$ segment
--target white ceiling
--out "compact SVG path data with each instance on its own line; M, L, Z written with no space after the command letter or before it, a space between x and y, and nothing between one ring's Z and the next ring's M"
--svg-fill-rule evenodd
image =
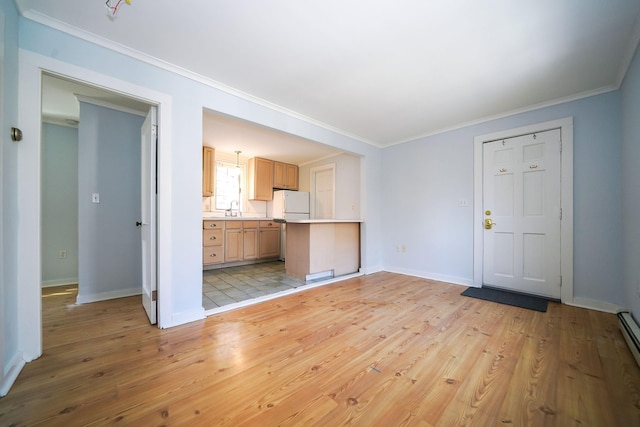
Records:
M185 69L219 86L379 146L385 146L497 116L617 88L621 82L640 37L640 0L468 0L446 1L406 0L247 0L239 1L217 0L131 0L130 4L123 1L116 16L109 16L104 0L15 0L24 17L98 40L105 39L149 56L150 61L160 60Z

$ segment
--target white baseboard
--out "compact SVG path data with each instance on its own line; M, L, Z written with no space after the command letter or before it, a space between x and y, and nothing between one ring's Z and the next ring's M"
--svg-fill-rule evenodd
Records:
M189 312L173 313L170 320L166 322L163 320L158 324L161 329L164 329L173 327L204 319L206 317L204 308L200 307L200 308Z
M0 387L0 397L6 396L17 378L19 374L25 365L25 361L21 354L16 354L8 365L8 369L6 369L1 382Z
M360 272L366 275L368 275L384 271L381 266L377 265L379 266L360 268Z
M584 298L573 298L573 301L564 302L568 305L609 313L615 314L624 309L623 307L616 304Z
M82 295L79 293L76 300L76 304L82 304L113 299L126 297L138 295L141 295L142 291L140 287L122 290L117 291L107 292L96 294Z
M44 281L41 283L41 287L43 288L60 286L77 285L78 283L78 279L77 277L75 278L69 278L52 280Z
M459 277L443 275L439 274L420 271L409 269L398 268L392 267L383 267L383 271L394 273L401 274L432 280L454 284L464 286L468 286L477 287L474 283L472 279L463 278Z

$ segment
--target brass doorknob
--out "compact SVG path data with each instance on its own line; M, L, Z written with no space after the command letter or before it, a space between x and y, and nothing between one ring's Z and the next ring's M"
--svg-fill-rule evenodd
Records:
M495 221L494 223L490 218L486 218L484 222L484 228L487 229L491 229L493 225L496 225Z

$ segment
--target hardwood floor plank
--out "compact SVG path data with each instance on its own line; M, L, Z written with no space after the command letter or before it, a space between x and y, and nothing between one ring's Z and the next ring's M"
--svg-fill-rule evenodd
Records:
M447 426L452 425L640 425L640 370L619 333L614 315L551 303L546 314L460 296L463 287L390 273L378 273L290 295L164 331L148 324L138 296L77 306L74 287L49 288L43 292L44 356L26 365L9 394L0 400L0 425L224 425L232 426L321 425Z

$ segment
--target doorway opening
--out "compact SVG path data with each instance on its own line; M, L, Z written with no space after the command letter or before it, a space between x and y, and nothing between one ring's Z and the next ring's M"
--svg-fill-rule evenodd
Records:
M152 156L154 179L155 183L155 153L143 153L141 149L141 129L148 111L156 109L153 105L124 95L49 73L42 73L40 178L41 184L41 267L42 287L77 285L76 303L86 303L141 294L141 280L144 276L140 233L136 227L142 221L141 202L143 189L141 179L142 165L149 164L143 156Z

